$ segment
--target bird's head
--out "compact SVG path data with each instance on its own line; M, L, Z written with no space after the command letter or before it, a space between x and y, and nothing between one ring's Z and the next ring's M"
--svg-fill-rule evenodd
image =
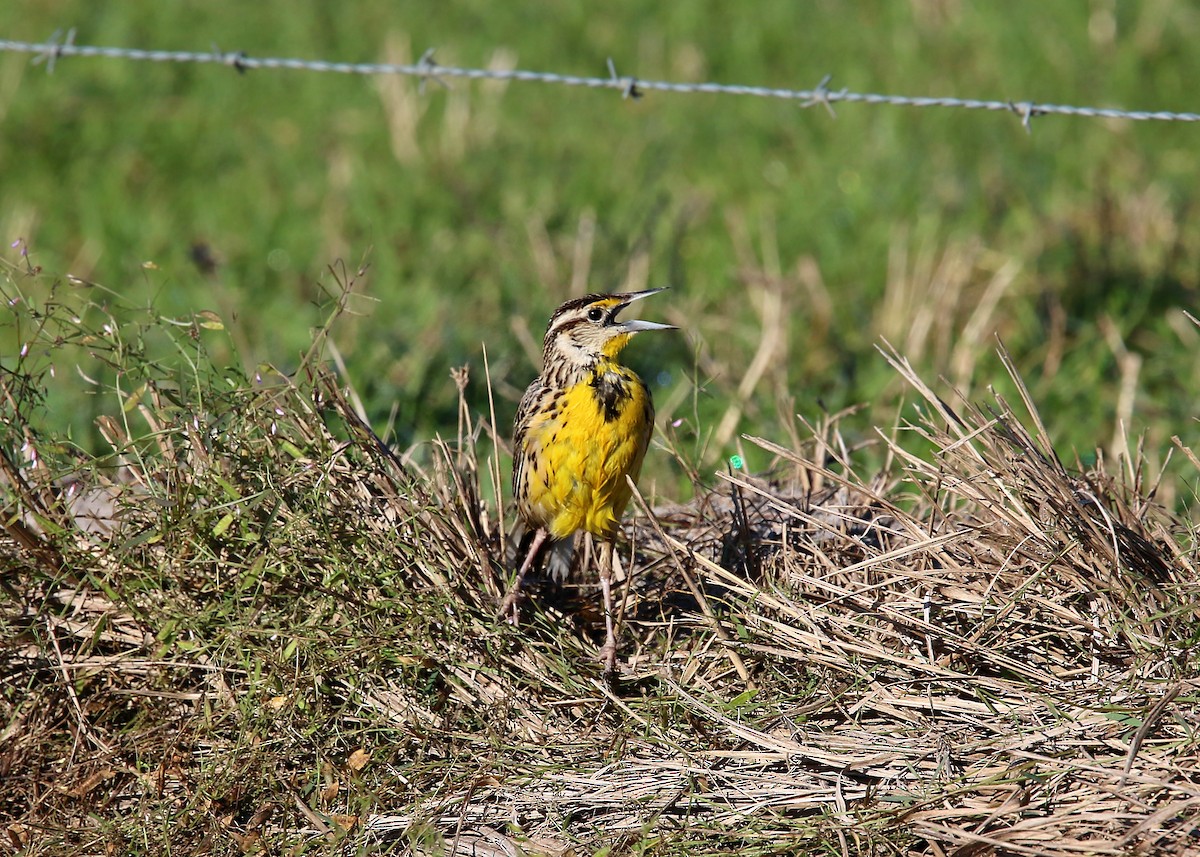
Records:
M660 288L636 292L615 294L592 294L570 300L560 306L551 317L544 341L544 359L547 366L558 360L566 360L571 365L583 368L593 366L602 359L614 359L634 334L642 331L675 329L674 325L664 324L636 319L622 320L617 316L629 304L664 290Z

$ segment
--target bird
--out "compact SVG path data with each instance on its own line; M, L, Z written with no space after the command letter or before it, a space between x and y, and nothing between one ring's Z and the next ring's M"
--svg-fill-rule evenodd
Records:
M677 329L672 325L636 319L623 321L618 316L628 305L665 290L658 288L634 292L586 295L564 302L550 317L544 340L542 370L523 393L514 422L512 489L520 522L533 533L528 550L499 612L516 624L523 581L544 543L567 543L580 530L601 540L600 575L606 635L600 654L606 677L615 672L616 646L611 588L616 530L640 472L654 427L654 407L647 383L618 359L623 349L637 332Z

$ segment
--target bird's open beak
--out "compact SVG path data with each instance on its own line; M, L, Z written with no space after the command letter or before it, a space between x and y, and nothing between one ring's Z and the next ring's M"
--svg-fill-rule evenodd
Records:
M638 319L634 319L620 322L615 325L621 332L631 334L644 331L678 329L675 325L652 322ZM618 295L623 300L616 308L614 315L622 310L630 304L634 302L666 290L665 287Z

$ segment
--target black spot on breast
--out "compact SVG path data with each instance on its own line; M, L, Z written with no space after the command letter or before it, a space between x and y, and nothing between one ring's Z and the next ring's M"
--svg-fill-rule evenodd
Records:
M623 377L614 373L594 374L589 383L597 403L602 410L605 422L615 421L620 415L625 401L629 399L631 395L627 383Z

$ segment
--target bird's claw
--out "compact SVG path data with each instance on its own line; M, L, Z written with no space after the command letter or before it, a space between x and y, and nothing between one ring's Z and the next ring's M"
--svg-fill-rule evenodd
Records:
M599 659L604 663L604 674L606 678L610 678L616 674L616 650L615 641L602 646L599 652Z
M514 592L507 595L497 612L497 617L514 626L519 625L520 613L520 602L521 598L519 592Z

